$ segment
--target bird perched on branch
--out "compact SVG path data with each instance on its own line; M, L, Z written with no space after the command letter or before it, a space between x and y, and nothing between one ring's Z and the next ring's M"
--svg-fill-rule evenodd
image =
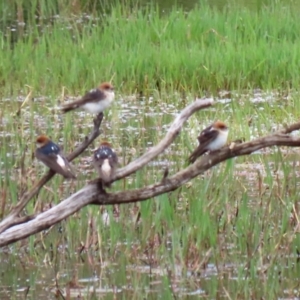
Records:
M107 82L103 82L105 83L100 84L98 88L93 89L88 92L81 98L75 101L63 105L61 109L63 113L65 113L75 109L81 108L92 114L98 114L103 111L111 105L113 101L115 96L114 92L114 88L111 83Z
M111 145L107 142L102 142L99 147L94 153L94 164L95 168L98 173L100 178L101 178L103 185L103 186L110 187L111 183L111 180L115 173L117 169L118 163L118 159L116 154L114 150Z
M40 135L36 140L37 148L35 152L35 157L48 167L55 172L60 174L66 178L76 178L73 172L70 164L67 159L63 155L59 146L54 143L45 135Z
M217 150L221 148L226 144L229 130L226 124L221 121L218 120L208 127L203 130L198 137L199 144L197 148L191 154L188 159L190 163L194 163L197 158L202 155L206 152L209 151L213 151Z

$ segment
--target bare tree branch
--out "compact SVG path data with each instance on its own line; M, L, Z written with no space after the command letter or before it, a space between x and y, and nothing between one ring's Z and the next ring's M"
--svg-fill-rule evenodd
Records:
M235 157L249 154L260 149L273 146L288 146L295 147L300 146L300 138L282 134L275 134L244 143L240 144L232 149L227 147L213 153L203 156L193 164L166 179L162 182L139 189L128 191L107 194L102 191L99 184L95 183L91 183L56 206L40 214L30 221L26 223L17 225L8 229L4 232L0 234L0 247L7 245L19 240L46 229L73 214L88 204L105 205L123 204L141 201L175 190L188 181L223 161Z
M105 205L109 205L129 203L137 202L149 199L164 193L175 190L187 182L211 168L219 163L234 157L248 155L263 148L275 146L283 146L296 147L300 146L300 137L292 137L288 135L280 134L276 134L264 137L248 142L240 144L231 149L228 146L218 151L203 156L193 164L171 176L160 183L156 184L132 191L128 191L111 194L107 194L105 198L100 194L96 200L91 202L92 204Z
M177 117L173 122L168 131L165 137L155 146L150 149L140 157L129 164L123 168L119 169L114 178L113 177L113 181L126 177L133 173L144 166L165 150L173 141L180 132L183 125L186 121L192 114L198 110L206 108L213 104L213 99L207 99L206 100L200 99L196 99L193 103L186 107Z
M281 133L286 134L288 134L292 132L300 129L300 122L296 122L298 123L295 123L287 127L283 130L282 129Z
M164 139L156 146L152 148L142 156L124 168L123 168L118 171L114 180L122 178L131 174L145 165L168 147L173 141L179 133L185 121L196 111L212 105L213 101L212 99L204 100L198 99L188 106L179 114L170 127ZM39 191L44 184L54 176L54 172L50 170L47 175L42 178L33 188L33 189L24 195L18 204L13 210L10 215L3 220L0 224L0 233L2 232L11 226L18 224L18 215L26 205ZM99 115L95 122L94 130L86 141L71 154L67 157L70 161L82 152L93 140L95 138L99 135L99 127L101 123L103 115Z
M0 233L2 232L11 226L23 222L23 217L18 220L18 216L32 198L37 195L40 190L56 173L50 169L45 175L34 185L32 189L24 194L16 206L12 208L12 210L8 216L0 223ZM103 119L103 113L100 113L94 120L94 126L92 131L78 147L71 153L67 157L68 161L72 161L84 151L100 134L100 129L99 129Z
M160 182L140 189L114 193L105 193L100 187L99 183L96 181L89 184L54 207L42 213L25 223L14 226L8 229L0 234L0 247L7 245L41 231L46 229L68 217L88 204L101 205L107 205L122 204L143 201L168 192L175 190L190 180L195 177L221 162L234 157L251 154L253 152L267 147L278 146L285 146L296 147L300 146L300 137L291 136L280 132L248 142L239 144L232 147L225 147L218 151L212 152L199 158L195 163L178 172L172 176L166 178ZM170 134L170 129L168 132L170 140L165 140L165 143L159 143L154 149L161 145L160 151L153 156L154 157L163 151L171 142L175 138L178 133ZM128 166L122 169L124 173L117 173L126 176L137 170L132 161L132 169L125 171ZM169 129L178 127L173 124L179 122L183 125L182 118L187 119L186 115L179 115ZM300 122L285 129L284 133L300 129Z

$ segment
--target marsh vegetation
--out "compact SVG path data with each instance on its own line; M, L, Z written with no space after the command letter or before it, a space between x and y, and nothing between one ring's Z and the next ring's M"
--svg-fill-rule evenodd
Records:
M64 101L75 98L104 80L112 80L116 88L116 100L111 110L105 112L100 137L74 162L79 174L77 181L65 181L56 175L25 208L22 214L29 215L45 211L81 188L96 176L90 163L93 151L104 138L114 145L123 166L138 157L162 138L176 115L197 97L214 98L215 105L192 116L171 147L148 166L137 173L114 183L111 192L135 189L161 180L165 166L171 174L183 168L196 142L198 132L216 119L224 120L230 127L229 141L240 139L248 141L281 129L299 119L300 104L298 90L300 79L299 3L291 1L266 1L266 5L256 9L240 5L226 5L218 8L200 3L189 11L175 6L164 12L154 5L140 7L129 3L94 6L87 1L74 1L75 5L40 0L2 6L0 66L1 97L0 104L0 217L4 218L24 193L32 187L45 171L33 157L36 135L45 133L64 147L65 152L70 153L93 128L92 116L79 111L62 117L58 109ZM52 299L59 288L68 290L70 298L80 294L82 299L115 298L143 299L202 298L237 299L291 299L299 296L299 238L298 229L299 149L282 147L265 149L251 155L228 160L189 182L176 191L139 203L116 206L88 206L51 228L0 250L1 272L0 299L17 299L24 295L29 299Z

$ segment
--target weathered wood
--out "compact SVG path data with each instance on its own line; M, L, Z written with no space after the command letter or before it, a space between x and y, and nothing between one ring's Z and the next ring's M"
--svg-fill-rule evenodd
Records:
M55 171L49 170L46 175L45 175L34 185L32 189L24 194L21 198L17 205L13 207L10 213L0 224L0 233L12 226L19 223L23 223L23 218L18 219L20 213L25 207L31 199L37 195L40 190L55 174ZM92 132L85 139L72 153L67 156L68 161L72 161L82 153L100 134L100 129L99 129L103 119L103 113L100 113L94 120L94 126Z
M135 160L123 168L119 169L115 176L112 180L117 180L126 177L140 169L169 147L176 137L180 132L183 125L192 114L197 111L209 107L214 103L212 99L201 100L203 99L197 99L191 104L182 110L182 111L176 118L171 125L168 131L163 139L155 146L151 148L140 157Z
M31 199L38 193L42 186L52 178L55 173L50 170L33 188L32 190L25 194L17 205L12 211L0 224L0 234L12 226L15 226L11 229L18 233L23 232L21 237L18 235L10 241L15 241L49 227L65 218L84 206L94 201L92 191L95 189L91 189L89 198L85 196L88 201L83 203L79 201L76 205L64 205L69 202L67 200L55 207L54 214L52 209L48 211L51 215L51 218L43 213L34 218L33 219L34 223L23 223L24 219L18 217L19 214ZM119 170L115 176L114 180L120 179L133 173L137 170L141 168L163 151L170 145L179 133L185 121L196 111L212 105L213 101L212 99L202 100L198 99L185 108L176 118L170 127L164 139L156 146L151 149L139 158L127 166ZM94 129L88 138L71 154L67 157L70 161L79 155L99 134L99 129L103 116L101 113L94 121ZM30 226L34 224L32 229L27 231L27 226ZM59 212L59 216L55 216L55 212ZM36 220L39 220L40 224L36 224ZM7 244L4 239L2 245ZM97 184L95 185L98 194ZM49 217L53 221L49 222ZM40 221L45 219L45 223ZM17 224L21 224L18 227Z
M239 156L248 155L255 151L268 147L277 146L283 146L296 147L300 146L300 137L288 135L283 133L300 129L300 122L292 125L279 133L256 139L252 141L222 148L221 150L210 153L201 157L193 164L178 172L172 176L164 178L161 182L142 188L134 190L112 193L103 193L97 180L89 184L54 207L34 217L26 223L13 226L0 234L0 247L5 246L48 228L73 214L85 206L90 204L99 205L107 205L122 204L143 201L168 192L175 190L190 180L214 166L228 159ZM154 147L140 158L130 164L118 172L116 179L123 178L120 176L127 176L142 167L168 147L176 137L180 130L183 124L195 110L193 109L184 109L185 114L180 114L175 120L171 126L165 138L158 145ZM196 105L199 109L203 107L196 100L190 107Z

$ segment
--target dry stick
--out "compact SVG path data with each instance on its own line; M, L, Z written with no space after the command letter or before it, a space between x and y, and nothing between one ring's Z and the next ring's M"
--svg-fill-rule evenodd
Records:
M25 207L32 198L37 195L40 190L56 173L49 169L48 173L37 182L32 189L24 194L16 206L12 208L12 210L8 216L0 223L0 233L2 232L11 226L23 222L23 218L18 219L19 214ZM99 129L103 119L103 113L100 113L94 120L94 125L93 130L90 134L72 153L67 156L68 161L72 161L84 151L100 134L100 129Z
M0 247L7 245L41 231L46 229L73 214L88 204L107 205L129 203L134 202L143 201L161 194L175 190L183 184L200 174L221 162L230 158L243 155L247 155L262 148L274 146L289 146L293 147L300 146L300 138L279 133L264 137L245 143L237 145L233 149L225 148L218 151L202 157L193 164L181 171L159 183L136 190L107 194L100 193L98 185L95 183L89 184L79 191L49 210L40 214L34 219L26 223L17 225L0 234ZM287 132L291 132L291 127L296 130L300 129L300 122L286 129Z

